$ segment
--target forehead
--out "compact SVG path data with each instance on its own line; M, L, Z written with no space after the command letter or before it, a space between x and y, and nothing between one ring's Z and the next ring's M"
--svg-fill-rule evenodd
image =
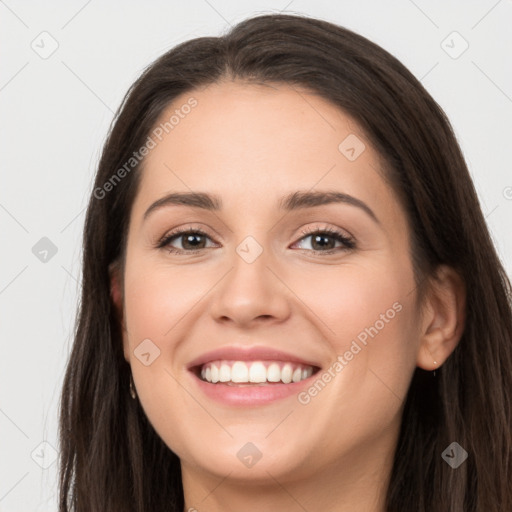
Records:
M138 210L167 193L174 191L207 191L225 197L224 204L232 204L235 208L256 209L291 191L316 188L333 189L356 196L387 215L400 214L390 203L396 203L393 192L380 175L381 162L378 154L370 145L357 123L334 104L321 97L294 86L275 84L259 85L226 81L179 95L163 112L155 127L160 138L153 136L156 143L145 159L139 192L133 210Z

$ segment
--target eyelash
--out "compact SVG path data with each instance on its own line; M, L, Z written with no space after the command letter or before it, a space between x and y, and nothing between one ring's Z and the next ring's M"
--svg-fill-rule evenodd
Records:
M183 254L195 254L206 248L204 248L193 250L183 250L169 247L170 242L174 239L187 234L198 234L205 237L210 238L209 235L200 229L178 228L177 229L166 235L157 243L157 248L167 248L168 253ZM340 242L345 246L340 250L347 251L353 249L356 247L355 241L351 238L346 236L339 231L330 227L326 227L322 229L312 228L307 228L301 231L301 237L299 241L314 234L326 235ZM303 249L304 251L327 255L334 254L339 248L325 250L327 251Z

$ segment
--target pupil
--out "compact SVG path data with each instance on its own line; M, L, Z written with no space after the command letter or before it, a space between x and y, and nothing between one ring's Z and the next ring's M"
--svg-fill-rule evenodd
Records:
M185 237L185 245L191 243L192 248L197 248L197 244L194 244L193 240L196 239L196 240L202 236L200 235L198 235L190 234ZM192 240L192 244L191 242ZM200 245L200 242L199 243Z
M318 241L323 239L324 241L330 237L327 236L319 235L315 235L314 238L313 247L317 242L318 244ZM328 243L326 244L322 244L321 242L320 247L325 248L327 244L328 245L333 245Z

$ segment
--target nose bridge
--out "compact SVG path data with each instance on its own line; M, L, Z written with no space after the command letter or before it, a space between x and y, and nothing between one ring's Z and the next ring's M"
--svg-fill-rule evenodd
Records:
M288 313L288 299L286 295L286 288L276 277L270 269L273 259L267 236L259 235L248 235L235 247L230 262L231 269L225 276L222 284L215 297L214 315L218 318L227 316L237 323L245 323L262 316L271 317L282 320Z

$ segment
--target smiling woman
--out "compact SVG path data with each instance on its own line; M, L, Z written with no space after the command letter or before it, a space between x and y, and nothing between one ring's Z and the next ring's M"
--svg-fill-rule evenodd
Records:
M60 511L143 512L246 510L405 512L494 512L512 510L512 406L512 321L510 284L490 238L463 156L443 111L401 63L377 45L348 30L325 21L300 16L275 14L246 19L222 37L204 37L180 44L154 62L132 86L120 108L103 151L87 213L84 233L83 288L74 344L62 389L60 427L61 458ZM163 129L177 111L182 112L172 129ZM125 171L135 152L144 156ZM114 176L119 177L108 191L103 187Z

